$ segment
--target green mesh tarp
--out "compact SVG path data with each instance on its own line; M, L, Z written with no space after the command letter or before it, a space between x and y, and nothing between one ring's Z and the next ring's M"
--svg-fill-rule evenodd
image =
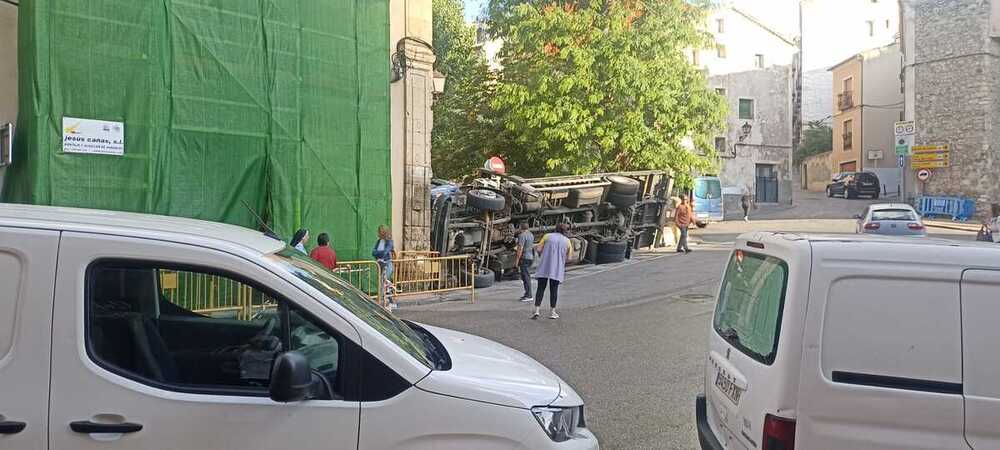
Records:
M34 0L21 3L19 18L20 105L15 163L8 172L4 201L144 212L189 217L257 227L243 200L267 217L277 232L288 238L297 227L329 232L341 260L367 256L378 225L390 221L388 0ZM125 122L125 156L87 155L62 153L62 117Z

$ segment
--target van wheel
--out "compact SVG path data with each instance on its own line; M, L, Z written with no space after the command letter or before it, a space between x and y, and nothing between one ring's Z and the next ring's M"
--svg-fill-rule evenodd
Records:
M871 196L871 198L876 200L880 198L880 194L881 193L877 192Z

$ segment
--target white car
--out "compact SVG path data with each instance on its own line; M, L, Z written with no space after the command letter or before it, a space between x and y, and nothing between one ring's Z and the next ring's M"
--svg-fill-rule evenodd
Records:
M398 320L319 265L279 241L245 228L179 218L64 208L0 205L0 449L43 449L120 450L166 448L217 449L599 449L597 439L585 426L582 399L559 377L524 354L476 336Z
M1000 449L1000 361L995 344L1000 341L1000 297L1000 250L994 244L962 243L932 239L899 239L876 236L804 236L789 234L753 233L739 237L725 271L711 328L704 380L704 395L696 399L696 420L701 449L832 449L843 450L954 449Z
M926 236L927 232L920 216L913 207L907 204L893 203L871 204L861 214L854 216L857 221L856 232L860 234L877 234L895 236Z

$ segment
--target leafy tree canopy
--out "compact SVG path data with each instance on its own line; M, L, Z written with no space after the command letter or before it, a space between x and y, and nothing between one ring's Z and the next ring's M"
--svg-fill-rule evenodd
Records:
M495 149L518 175L574 174L652 168L673 169L682 181L692 172L713 170L715 159L713 136L723 127L726 109L723 99L707 86L705 77L686 57L688 50L708 46L712 38L698 28L704 20L704 10L680 0L490 0L490 33L504 42L499 58L503 68L491 94L490 105L512 142L509 147Z
M803 131L801 143L794 156L794 160L797 164L807 157L832 150L833 136L833 132L832 128L821 121L812 121L807 124L807 128Z

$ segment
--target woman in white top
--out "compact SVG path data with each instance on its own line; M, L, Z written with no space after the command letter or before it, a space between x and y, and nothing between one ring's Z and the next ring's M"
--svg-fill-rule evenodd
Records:
M990 229L992 233L994 243L1000 243L1000 204L994 203L991 206L991 220L989 221Z

